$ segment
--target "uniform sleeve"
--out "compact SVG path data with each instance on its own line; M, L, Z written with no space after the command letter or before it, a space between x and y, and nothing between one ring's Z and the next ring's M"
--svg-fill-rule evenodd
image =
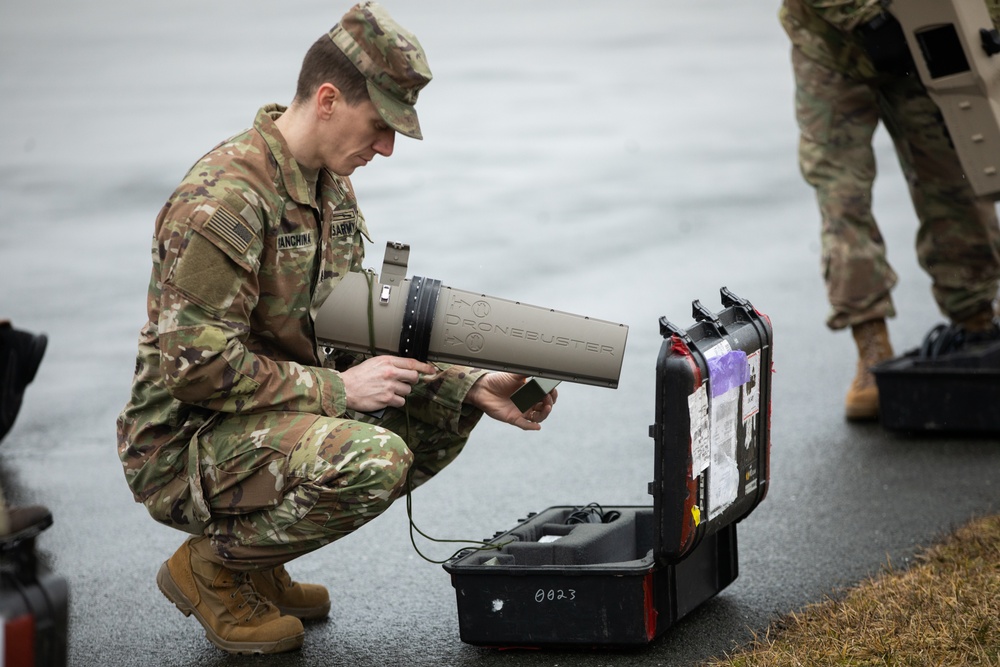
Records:
M162 213L157 228L162 280L158 324L162 375L167 389L175 399L221 412L294 411L333 416L342 415L347 407L343 382L335 370L282 361L253 353L243 344L250 331L250 317L260 298L257 275L262 244L258 232L259 226L248 223L245 214L225 205L202 202L197 207L185 206Z
M986 4L993 23L996 28L1000 29L1000 0L987 0Z
M465 366L435 363L439 370L434 375L422 377L407 400L411 409L420 413L423 420L441 429L456 433L468 428L470 423L475 423L482 414L480 410L464 403L465 398L472 386L486 371Z
M884 11L882 0L802 0L816 15L831 25L845 32L849 32L875 18Z

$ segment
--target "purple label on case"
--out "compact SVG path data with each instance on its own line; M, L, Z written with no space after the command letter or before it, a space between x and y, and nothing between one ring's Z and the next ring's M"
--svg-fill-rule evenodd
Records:
M707 359L712 397L717 397L736 387L743 385L750 380L751 375L746 353L741 350L734 350L718 357Z

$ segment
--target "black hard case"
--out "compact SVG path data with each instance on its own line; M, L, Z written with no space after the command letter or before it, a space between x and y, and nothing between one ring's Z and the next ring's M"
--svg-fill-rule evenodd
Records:
M659 327L664 340L657 360L655 422L648 430L655 444L656 467L650 488L653 506L602 506L604 514L617 513L619 518L607 523L566 524L580 506L557 506L529 516L490 540L499 550L464 551L444 564L456 591L461 640L479 646L512 647L634 645L648 643L692 610L728 586L738 575L736 524L764 500L769 480L771 365L772 330L769 321L748 303L722 288L723 311L714 314L694 301L695 324L684 330L661 318ZM713 382L720 391L713 397ZM712 445L712 431L719 440Z
M35 548L35 537L40 530L25 537L0 541L0 632L5 635L0 656L0 664L9 667L47 667L66 666L68 661L69 590L67 581L38 561Z
M932 356L923 348L912 349L903 355L878 364L872 369L878 386L881 424L888 430L908 432L945 432L1000 433L1000 341L976 346L939 356Z

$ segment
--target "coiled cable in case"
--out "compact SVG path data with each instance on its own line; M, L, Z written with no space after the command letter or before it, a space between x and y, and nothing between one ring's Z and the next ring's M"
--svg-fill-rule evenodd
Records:
M588 523L609 523L619 518L620 513L616 510L605 511L598 503L591 503L585 506L579 507L569 514L564 523L570 525Z

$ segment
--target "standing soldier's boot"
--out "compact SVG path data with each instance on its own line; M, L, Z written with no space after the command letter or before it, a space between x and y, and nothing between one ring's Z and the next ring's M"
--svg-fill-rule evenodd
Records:
M206 637L218 647L231 653L278 653L297 649L303 644L304 630L300 620L292 616L282 616L277 608L261 596L253 584L249 573L232 570L220 564L211 549L207 537L193 537L184 542L174 555L161 566L157 578L159 588L187 617L193 613L205 629Z
M21 406L24 392L28 384L33 381L47 346L47 338L45 334L33 334L11 328L9 321L3 320L0 324L0 440L2 440L13 424Z
M51 525L53 521L51 513L45 506L37 505L7 507L4 500L0 496L0 543L8 541L13 542L35 536Z
M1000 327L992 309L988 308L982 310L971 316L962 320L956 320L954 323L962 333L964 341L971 344L983 342L990 342L1000 339Z
M328 591L323 585L294 582L282 564L272 569L256 571L251 574L251 580L258 591L278 608L280 612L304 620L324 618L328 615L331 605Z
M858 351L858 362L856 375L847 394L845 404L845 415L848 420L872 420L878 418L879 408L878 391L875 378L870 369L878 363L892 358L893 354L884 318L865 322L852 327L852 332Z

